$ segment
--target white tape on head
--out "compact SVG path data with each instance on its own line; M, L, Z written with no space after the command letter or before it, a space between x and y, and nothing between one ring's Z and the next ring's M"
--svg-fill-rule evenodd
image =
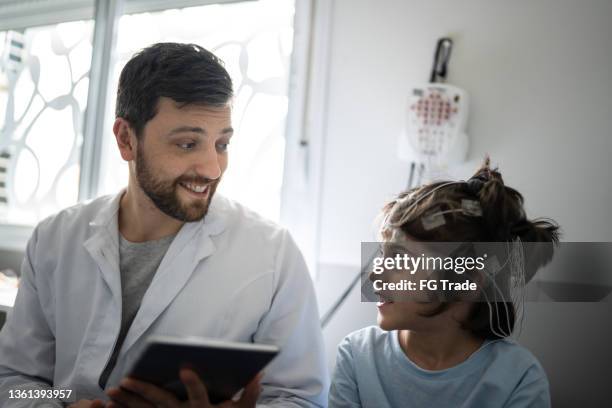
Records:
M445 218L442 212L439 211L431 214L425 215L421 218L422 224L425 230L431 230L446 224Z
M461 202L461 206L464 214L470 216L474 216L478 217L483 215L482 207L478 201L466 199L462 199Z
M402 230L398 228L392 228L391 231L391 238L387 241L407 248L411 243L412 242Z

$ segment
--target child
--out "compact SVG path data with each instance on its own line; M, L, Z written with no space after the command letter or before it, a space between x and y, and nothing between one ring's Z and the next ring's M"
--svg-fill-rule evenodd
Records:
M378 327L369 327L348 335L339 346L335 371L330 392L329 407L396 407L457 408L476 407L495 408L550 407L549 384L543 368L531 353L509 338L514 329L516 314L515 305L510 298L484 299L487 281L473 277L482 289L474 296L482 296L476 301L395 301L384 291L379 292ZM558 226L552 221L526 219L521 193L504 185L500 172L490 169L489 158L468 182L440 182L423 186L403 194L384 208L383 213L387 218L382 230L383 244L402 242L502 242L511 245L522 242L558 243ZM538 261L530 253L528 265L539 267L553 256L549 253L539 255ZM536 272L528 269L526 281ZM507 262L501 262L500 268L510 268ZM379 274L380 279L393 279Z

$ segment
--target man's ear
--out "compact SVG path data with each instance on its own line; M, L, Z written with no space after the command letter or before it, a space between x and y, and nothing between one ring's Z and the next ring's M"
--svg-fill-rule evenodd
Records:
M122 158L126 161L133 161L136 157L137 142L135 134L128 121L122 118L116 118L113 127L113 131Z

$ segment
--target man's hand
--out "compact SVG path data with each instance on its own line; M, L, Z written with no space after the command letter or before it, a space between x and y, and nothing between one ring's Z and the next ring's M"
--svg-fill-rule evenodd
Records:
M87 400L83 399L76 402L68 406L70 407L67 408L103 408L105 407L105 403L103 401L99 400Z
M241 398L236 401L229 400L217 405L211 404L205 386L195 372L189 369L181 369L180 378L187 390L189 399L185 402L180 401L171 393L154 385L131 378L124 378L120 384L120 388L111 388L106 393L112 400L106 408L119 408L123 407L138 408L249 408L255 407L257 399L260 393L260 381L262 374L257 375L245 388Z

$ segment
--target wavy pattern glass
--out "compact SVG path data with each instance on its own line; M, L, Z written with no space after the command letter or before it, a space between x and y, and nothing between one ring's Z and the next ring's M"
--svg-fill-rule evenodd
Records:
M34 224L46 216L75 203L77 199L84 112L87 104L88 80L92 50L91 42L93 29L93 21L78 21L27 29L22 33L4 32L0 34L0 54L2 58L0 73L0 148L0 222L12 224ZM18 60L10 59L11 38L19 37L22 45Z
M280 208L280 195L283 173L285 120L287 115L289 66L292 49L294 2L287 0L261 0L257 1L219 5L211 5L121 16L119 24L116 54L113 69L113 83L106 125L101 187L101 193L115 192L127 184L127 167L119 155L111 130L114 113L114 98L118 76L124 65L135 52L153 43L170 41L196 43L214 52L221 58L233 79L236 97L233 106L233 120L236 131L229 149L230 164L218 191L245 204L256 211L271 219L278 219Z

